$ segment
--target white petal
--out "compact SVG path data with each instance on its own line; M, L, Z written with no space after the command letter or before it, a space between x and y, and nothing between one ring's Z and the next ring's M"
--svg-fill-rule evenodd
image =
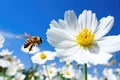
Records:
M82 17L82 14L80 14L78 18L78 23L80 31L81 30L83 29Z
M61 26L62 30L69 30L70 29L66 22L63 20L59 19L59 25Z
M68 41L69 42L70 41L75 42L75 37L68 33L62 30L56 29L51 29L47 31L47 39L50 44L55 47L60 47L56 45L60 45L58 44L61 43L64 41ZM65 45L65 46L69 46L69 45ZM71 46L71 43L70 45ZM62 46L62 45L61 44L61 46Z
M111 75L107 75L107 79L110 80L120 80L116 78L116 75L112 74Z
M100 48L98 44L96 43L95 43L89 48L88 49L90 53L92 53L96 54L100 52Z
M98 41L97 42L101 50L109 53L113 53L120 50L120 35L116 36L108 36L103 38Z
M59 19L59 24L61 26L62 29L61 30L67 31L68 33L70 33L71 35L76 36L76 35L79 31L78 27L75 25L75 27L74 27L74 25L72 27L74 27L74 29L75 31L73 31L73 29L70 28L70 26L67 23L66 21L63 21L63 20ZM76 27L76 28L75 28Z
M63 41L57 44L54 45L58 47L57 48L65 49L73 47L77 45L77 43L73 41L71 41L65 40L67 41Z
M74 11L73 10L69 10L65 12L64 19L68 25L70 30L73 32L78 32L79 27L78 26L77 17Z
M86 20L86 26L84 27L88 27L86 28L90 29L92 20L92 12L91 11L87 11L87 13L86 17L87 15Z
M114 17L110 16L109 16L105 18L101 18L103 19L99 21L101 21L95 33L95 39L98 39L102 37L108 33L111 29L113 25L114 21Z
M75 54L76 51L80 49L80 47L79 46L75 46L67 49L57 49L56 47L56 52L59 54L57 55L63 58L70 57L70 56Z
M57 52L45 51L42 53L46 53L47 59L48 60L54 60L57 54L55 53Z
M93 34L97 28L98 24L98 21L95 13L93 13L92 18L91 28L90 29L92 30Z
M85 9L82 13L82 17L81 15L82 21L82 27L87 27L87 11Z
M117 78L113 72L113 69L104 69L103 74L108 80L117 80Z
M100 23L104 21L106 18L107 17L102 17L99 21Z
M79 47L70 48L72 49L61 50L60 52L60 49L58 53L59 57L63 60L61 61L73 61L74 60L80 64L88 63L90 61L89 54L90 56L89 52L83 49L78 46ZM58 50L58 49L57 48L57 50Z
M10 62L3 59L0 59L0 64L1 62L0 66L4 68L10 66L11 63Z
M3 36L0 34L0 48L2 48L5 40Z
M99 64L103 64L108 63L108 61L112 56L112 55L104 52L100 52L96 54L92 53L94 54L90 54L90 56L88 57L90 57L93 64L95 65Z
M12 55L13 52L8 50L9 49L4 49L0 52L0 56L5 56Z
M57 28L61 29L62 27L54 20L52 20L50 24L50 28Z
M67 22L60 19L59 18L59 23L55 21L56 20L51 21L50 26L51 29L55 29L54 28L62 30L71 34L72 35L76 35L77 31L73 31L73 29L71 29L69 25L68 26ZM76 30L78 30L77 28ZM75 28L74 27L74 29L75 29Z
M98 23L95 13L91 13L93 12L89 10L89 11L84 10L82 14L79 16L78 21L79 25L81 28L79 29L83 29L85 27L89 28L88 29L93 31L94 32L96 30Z
M91 62L89 57L90 55L89 51L84 49L79 50L81 49L79 49L76 53L75 56L75 60L78 64L82 64L86 63Z

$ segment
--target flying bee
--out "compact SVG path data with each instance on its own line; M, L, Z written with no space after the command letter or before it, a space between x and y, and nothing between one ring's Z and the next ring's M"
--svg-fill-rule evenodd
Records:
M27 39L24 44L24 48L28 48L29 46L29 51L31 51L34 46L42 44L42 38L38 36L31 36L31 35L27 33L23 34L25 35L17 36L19 38L27 38Z

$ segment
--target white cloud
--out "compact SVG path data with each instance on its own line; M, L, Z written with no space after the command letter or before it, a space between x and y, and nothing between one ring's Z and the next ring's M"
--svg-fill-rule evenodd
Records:
M0 31L0 34L7 38L16 38L17 35L13 33L4 31Z

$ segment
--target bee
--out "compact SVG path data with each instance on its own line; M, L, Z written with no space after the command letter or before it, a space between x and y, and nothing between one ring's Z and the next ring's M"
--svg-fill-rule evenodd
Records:
M31 51L34 46L42 44L42 38L38 36L31 36L30 34L26 33L23 34L25 35L17 36L19 38L27 38L27 39L24 44L24 48L28 48L29 46L29 51Z

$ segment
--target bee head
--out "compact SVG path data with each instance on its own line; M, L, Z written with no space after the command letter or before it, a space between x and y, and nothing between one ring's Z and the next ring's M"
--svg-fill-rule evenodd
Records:
M38 44L42 44L42 38L38 36L36 38L38 39L36 39Z

